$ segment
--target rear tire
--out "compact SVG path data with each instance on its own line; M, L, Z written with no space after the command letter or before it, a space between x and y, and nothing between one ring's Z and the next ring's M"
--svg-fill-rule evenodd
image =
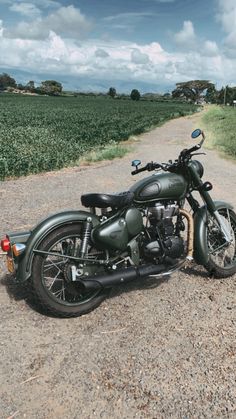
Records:
M81 233L82 224L70 224L56 229L45 238L39 245L38 250L57 252L66 257L44 255L35 255L33 261L31 281L32 289L34 296L44 311L58 317L74 317L83 315L91 311L100 305L103 300L107 297L109 290L95 290L86 293L80 289L77 283L73 283L70 279L70 263L65 255L74 255L75 246L79 245ZM104 271L102 267L98 266L99 272Z
M205 267L212 276L216 278L226 278L231 276L236 273L236 215L234 211L225 208L218 211L224 219L228 226L231 225L233 239L231 244L229 246L225 246L220 249L218 248L223 245L225 240L223 238L219 228L210 216L209 217L208 227L207 234L207 242L210 255L209 260Z

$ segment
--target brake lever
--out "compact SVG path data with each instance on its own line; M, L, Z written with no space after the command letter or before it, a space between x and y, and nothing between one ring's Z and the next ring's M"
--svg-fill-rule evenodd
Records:
M191 154L191 156L204 155L205 155L207 154L203 152L201 153L195 153Z

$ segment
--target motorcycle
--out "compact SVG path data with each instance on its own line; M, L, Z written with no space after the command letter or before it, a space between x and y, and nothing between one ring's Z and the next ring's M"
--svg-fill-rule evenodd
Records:
M48 312L60 317L80 316L96 308L106 297L112 287L130 282L142 278L166 276L193 261L205 267L211 276L218 278L226 278L236 273L236 215L231 204L221 201L213 201L210 195L212 183L202 181L204 171L202 163L192 157L203 153L198 153L205 139L204 132L197 128L190 136L195 139L201 136L201 141L196 145L182 151L176 160L165 163L150 162L141 168L141 160L133 160L132 176L145 171L155 171L152 175L139 180L126 192L115 194L93 193L81 195L82 206L90 209L86 211L67 211L55 214L42 221L31 231L7 234L1 242L1 249L6 253L8 271L16 273L16 279L21 283L28 282L38 302ZM201 205L193 194L198 192L205 204Z

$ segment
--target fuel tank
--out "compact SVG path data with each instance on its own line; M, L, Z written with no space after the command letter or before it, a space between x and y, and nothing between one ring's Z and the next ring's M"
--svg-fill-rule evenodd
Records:
M134 201L140 203L148 202L152 202L160 200L178 200L182 199L185 195L187 188L187 182L184 177L178 174L166 172L161 172L140 180L133 185L129 190L134 193Z

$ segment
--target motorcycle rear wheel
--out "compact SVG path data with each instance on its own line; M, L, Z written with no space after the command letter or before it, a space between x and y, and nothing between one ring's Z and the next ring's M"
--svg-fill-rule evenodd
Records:
M213 219L209 216L208 222L207 239L207 243L210 255L209 260L205 267L212 276L216 278L226 278L231 276L236 273L236 215L234 211L233 211L226 208L219 210L220 215L225 218L225 222L231 229L232 237L232 241L230 245L224 245L225 241L223 237L219 227Z
M77 283L71 281L71 267L72 263L65 256L75 256L75 249L80 245L82 224L71 224L59 228L48 234L41 243L38 250L56 253L64 257L36 254L33 260L31 283L31 288L36 299L44 311L58 317L74 317L83 315L91 311L100 305L103 300L107 297L109 290L94 290L87 292L81 289ZM89 254L92 259L97 258L105 258L102 252L90 247ZM91 271L93 274L96 269L101 273L104 272L104 268L100 266L91 264ZM85 270L90 270L88 265Z

